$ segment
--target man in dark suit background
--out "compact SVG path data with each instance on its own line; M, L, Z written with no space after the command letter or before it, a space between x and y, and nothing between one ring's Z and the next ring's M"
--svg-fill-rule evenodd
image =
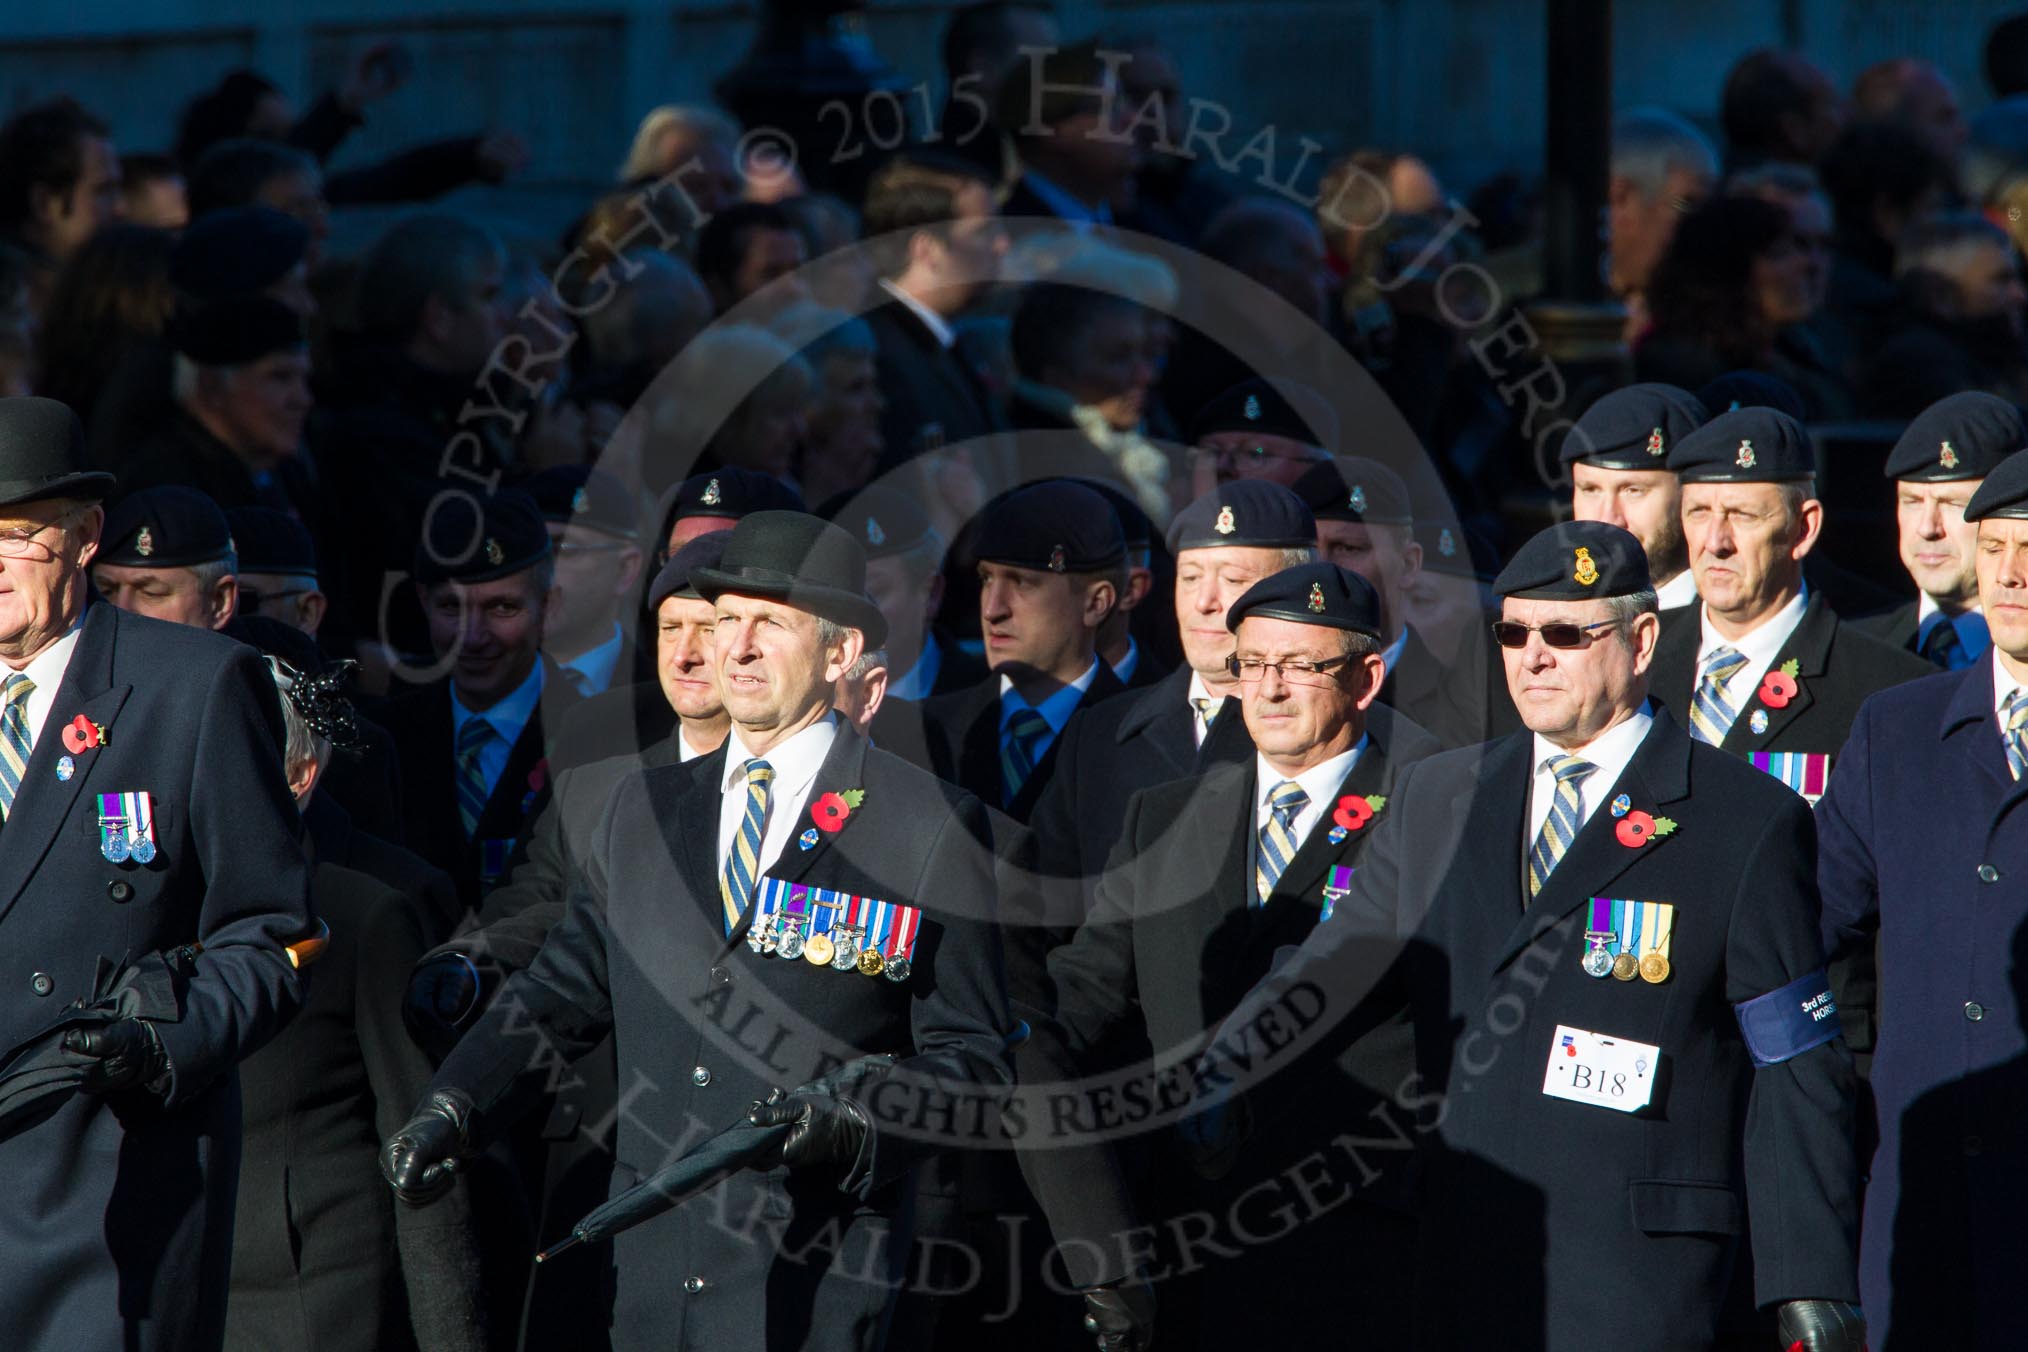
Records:
M1023 54L1004 75L994 109L997 126L1013 143L1020 170L1002 205L1002 215L1033 227L1040 223L1084 229L1110 225L1131 206L1135 176L1141 167L1142 147L1124 132L1124 118L1131 113L1114 69L1103 59L1098 42L1088 41Z
M0 917L8 955L0 1043L10 1047L44 1031L67 1001L90 999L98 966L160 952L177 968L178 1018L157 1022L131 1016L64 1034L64 1047L84 1060L81 1092L0 1143L11 1200L0 1212L0 1326L17 1346L109 1347L174 1352L220 1346L240 1133L236 1063L278 1031L302 1000L302 984L285 946L309 931L307 878L280 755L282 728L272 681L254 652L210 633L135 616L91 598L85 571L98 544L111 475L84 472L84 434L74 414L56 401L18 396L0 402L0 663L6 668L0 721Z

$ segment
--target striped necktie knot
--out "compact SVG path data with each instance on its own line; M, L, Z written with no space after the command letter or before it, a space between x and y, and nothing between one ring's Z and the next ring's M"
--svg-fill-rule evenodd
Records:
M1595 764L1574 756L1565 755L1547 758L1540 768L1554 777L1554 794L1549 811L1530 851L1528 862L1528 886L1531 899L1537 895L1569 847L1582 824L1581 784L1598 769Z
M1010 715L1005 726L1002 753L1003 803L1010 803L1018 796L1035 769L1040 757L1039 747L1041 740L1051 730L1048 722L1037 710L1024 706Z
M35 687L34 681L22 673L17 672L8 674L0 685L0 700L4 700L4 710L0 710L0 820L11 814L12 804L23 780L32 748L26 714L26 700Z
M465 834L470 837L475 834L490 795L490 789L481 759L483 751L498 735L487 719L475 716L467 719L458 732L456 743L458 809Z
M2028 776L2028 689L2017 688L2009 696L2003 707L2003 741L2010 773L2017 782Z
M1714 746L1722 744L1739 710L1727 697L1725 688L1730 679L1747 664L1747 656L1728 646L1721 646L1709 652L1700 665L1699 678L1690 709L1690 732L1695 739Z
M754 894L763 834L771 800L771 787L775 772L767 761L755 757L744 766L747 796L742 816L721 875L721 896L724 924L728 937L735 931Z
M1269 820L1260 828L1256 881L1257 902L1264 905L1299 847L1294 828L1296 819L1311 800L1306 792L1296 781L1281 781L1272 788L1268 796Z

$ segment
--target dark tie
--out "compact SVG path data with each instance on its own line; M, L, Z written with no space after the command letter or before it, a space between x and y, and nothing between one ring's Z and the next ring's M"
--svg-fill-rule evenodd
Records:
M1944 670L1957 670L1968 664L1962 660L1963 646L1953 623L1947 618L1941 618L1931 628L1921 645L1920 655Z
M1018 796L1033 772L1040 757L1039 746L1041 739L1050 732L1049 724L1040 713L1031 708L1024 707L1011 714L1003 733L1002 764L1004 803L1012 803Z

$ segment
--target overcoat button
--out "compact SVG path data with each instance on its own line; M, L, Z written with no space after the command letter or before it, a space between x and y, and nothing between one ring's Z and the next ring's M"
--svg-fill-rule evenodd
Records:
M691 1078L694 1085L701 1088L708 1086L711 1080L711 1073L707 1068L700 1065L693 1069Z
M35 972L32 977L30 983L32 991L38 996L45 997L51 994L54 988L54 981L44 972Z
M1975 1022L1983 1020L1986 1012L1982 1004L1975 1002L1967 1002L1964 1007L1965 1018Z
M108 894L115 903L124 903L132 899L134 889L130 883L122 879L113 881L108 884Z
M2000 875L1998 869L1989 863L1982 863L1977 870L1977 877L1983 883L1991 884L1997 882Z

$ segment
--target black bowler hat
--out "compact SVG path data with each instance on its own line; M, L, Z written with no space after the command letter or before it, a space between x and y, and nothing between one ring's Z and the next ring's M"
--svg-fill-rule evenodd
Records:
M1708 419L1706 408L1696 396L1673 385L1652 382L1632 385L1600 397L1577 421L1563 440L1558 457L1564 465L1580 461L1593 467L1629 471L1665 469L1668 450Z
M1959 481L1983 478L2008 456L2028 446L2028 429L2016 404L1983 391L1964 391L1937 401L1912 420L1888 456L1884 469L1885 477L1896 481L1929 482Z
M1666 467L1678 473L1683 483L1779 483L1812 479L1816 472L1814 446L1798 421L1776 410L1763 407L1744 407L1718 415L1683 439L1668 455Z
M1414 516L1406 483L1390 468L1367 457L1345 456L1313 466L1298 481L1294 488L1311 509L1316 520L1371 524L1409 525Z
M1749 369L1740 369L1725 373L1708 382L1696 392L1696 397L1712 416L1748 408L1766 408L1780 412L1800 423L1807 421L1807 409L1799 393L1785 381L1763 372Z
M1316 546L1315 517L1301 498L1287 487L1260 478L1222 483L1187 506L1173 519L1166 540L1172 554L1191 549L1233 547L1283 548Z
M169 277L173 289L186 296L202 300L258 293L277 283L308 255L309 231L300 221L281 211L261 205L247 205L208 212L185 228L170 256Z
M1317 561L1276 572L1254 584L1227 610L1226 627L1236 633L1242 621L1251 615L1360 633L1376 639L1382 636L1379 593L1362 577L1327 561Z
M115 489L114 475L85 468L85 437L81 422L68 406L56 400L34 396L0 397L0 507L59 497L100 500Z
M1017 489L989 502L983 510L972 552L975 560L1058 573L1090 573L1121 565L1126 557L1125 533L1115 510L1107 498L1088 485L1068 479L1051 479Z
M806 512L805 501L797 490L770 475L742 468L729 466L686 479L675 490L665 519L669 522L696 517L723 517L737 520L759 510Z
M301 348L307 344L307 330L302 317L289 307L264 294L225 296L189 305L179 304L166 332L174 351L200 366L218 367L242 365L279 351Z
M1271 382L1257 377L1219 393L1198 410L1189 430L1189 440L1194 444L1211 435L1236 431L1278 436L1308 445L1331 449L1338 441L1338 421L1328 402L1312 390L1289 381Z
M226 509L226 516L241 572L308 577L314 580L318 573L314 544L308 531L293 517L272 508L254 505Z
M1629 595L1653 588L1644 548L1636 537L1624 529L1598 521L1570 521L1548 527L1523 544L1493 582L1494 593L1507 598L1579 601Z
M648 604L651 612L658 610L662 602L674 596L690 599L703 599L694 584L692 574L699 569L719 568L732 531L728 529L710 532L694 537L677 550L656 574L648 593Z
M921 545L932 534L932 521L913 496L884 484L875 484L836 495L819 509L817 513L857 537L870 561L905 553Z
M628 541L639 537L634 500L617 477L583 465L562 465L549 467L526 480L521 489L533 499L546 521L557 524L576 524Z
M234 543L225 513L207 494L183 485L161 485L132 493L109 508L95 562L119 566L168 568L194 566L221 561L234 553Z
M441 485L426 514L423 537L416 549L412 571L416 581L426 586L448 581L475 584L501 579L534 567L551 557L551 542L540 510L527 495L511 490L477 495L468 488L446 482Z
M1989 517L2028 518L2028 451L2020 451L2008 457L1989 473L1966 507L1963 518L1968 521L1976 521Z
M865 552L851 533L804 512L763 511L744 516L729 534L719 566L692 568L690 583L704 599L713 601L726 592L780 600L825 619L863 631L868 649L878 648L887 637L886 620L865 592Z

